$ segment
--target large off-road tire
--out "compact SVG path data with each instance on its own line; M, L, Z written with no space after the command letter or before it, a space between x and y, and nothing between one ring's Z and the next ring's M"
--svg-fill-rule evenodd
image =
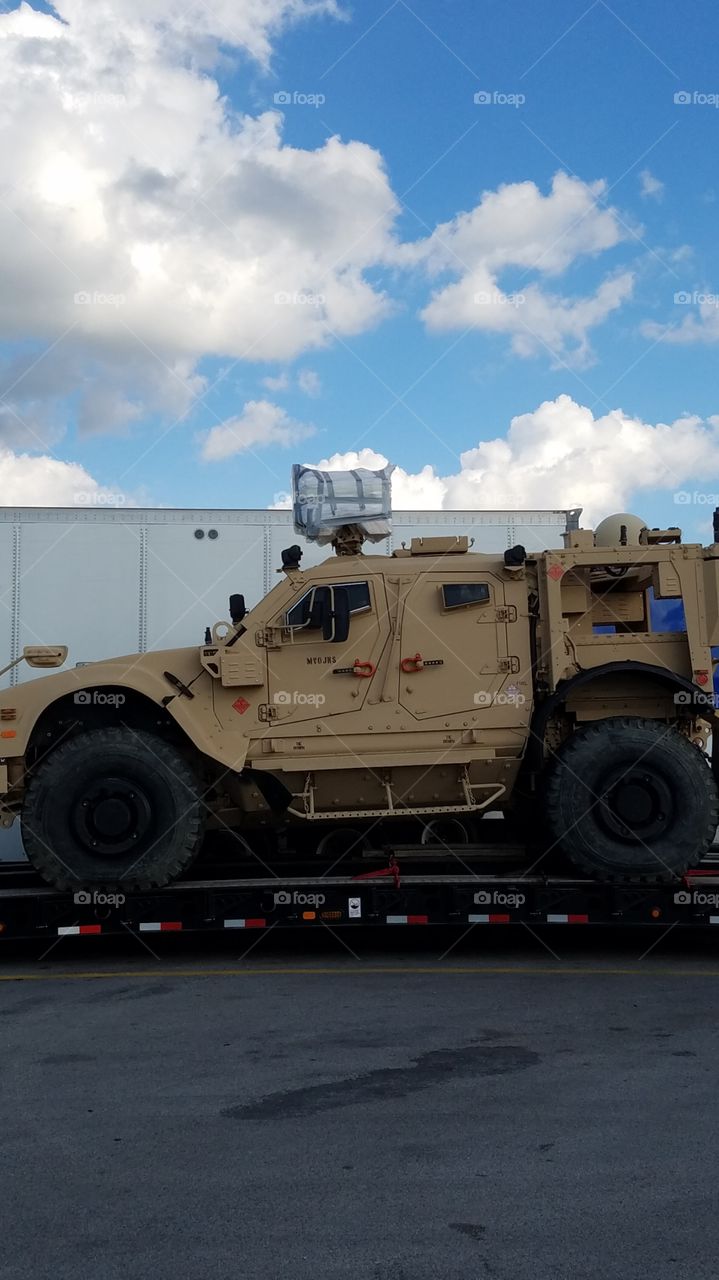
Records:
M713 775L701 752L675 728L654 720L638 718L610 718L579 729L565 742L549 771L545 801L550 840L581 870L600 880L632 880L671 881L698 864L710 846L719 821L719 800Z
M150 734L121 727L95 729L74 737L50 752L32 772L21 819L23 842L30 862L49 883L60 889L97 888L147 889L171 882L192 863L201 846L204 824L199 784L186 760L171 744Z

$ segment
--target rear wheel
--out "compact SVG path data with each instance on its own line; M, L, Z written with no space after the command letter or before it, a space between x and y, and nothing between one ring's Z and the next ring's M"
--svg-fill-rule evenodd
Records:
M719 818L717 790L712 773L700 751L673 727L654 720L635 718L611 718L577 730L560 750L547 781L546 808L550 839L578 868L601 880L640 879L663 881L675 879L701 860L712 842Z
M30 862L49 883L62 890L96 886L135 889L158 887L176 878L193 862L202 842L204 820L197 781L185 758L171 744L153 735L124 728L92 729L66 742L41 761L31 776L22 815L22 838Z

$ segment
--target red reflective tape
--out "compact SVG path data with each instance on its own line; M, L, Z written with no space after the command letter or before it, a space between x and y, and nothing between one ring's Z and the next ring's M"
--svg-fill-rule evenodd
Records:
M511 918L509 914L490 914L488 918L489 923L500 924L510 923Z
M429 924L428 916L424 915L407 915L407 924Z
M79 932L81 935L90 934L100 934L102 930L102 926L99 924L94 924L90 925L83 925L79 926Z
M181 931L183 927L182 922L177 921L160 922L160 931Z
M245 919L245 928L262 928L266 927L266 919L256 918L251 919Z
M585 914L569 914L567 917L567 923L583 923L585 924L589 922L589 917Z

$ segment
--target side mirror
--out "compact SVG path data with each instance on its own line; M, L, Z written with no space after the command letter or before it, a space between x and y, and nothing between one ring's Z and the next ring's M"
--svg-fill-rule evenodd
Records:
M55 668L63 665L67 657L69 647L60 645L51 646L35 645L33 646L24 646L22 656L31 668Z
M343 643L349 638L350 614L349 593L345 587L337 586L330 586L318 590L321 602L322 635L324 640L339 643Z
M230 616L232 623L236 626L241 624L245 617L247 612L244 596L240 594L232 594L229 599Z

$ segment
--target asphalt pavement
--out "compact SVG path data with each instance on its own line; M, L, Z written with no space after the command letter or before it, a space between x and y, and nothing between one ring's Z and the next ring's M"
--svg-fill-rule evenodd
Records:
M150 953L130 938L124 948L64 943L40 962L32 949L0 952L1 1124L3 1159L1 1280L61 1280L65 1277L252 1280L472 1280L484 1276L510 1280L707 1277L716 1275L717 1001L719 962L715 940L666 938L646 956L647 934L521 937L464 941L440 958L456 938L426 932L420 942L383 935L350 939L357 958L335 936L271 938L245 956L206 937Z

